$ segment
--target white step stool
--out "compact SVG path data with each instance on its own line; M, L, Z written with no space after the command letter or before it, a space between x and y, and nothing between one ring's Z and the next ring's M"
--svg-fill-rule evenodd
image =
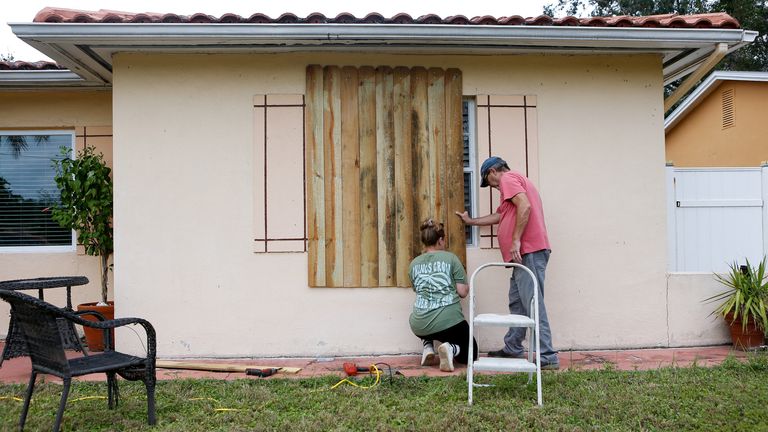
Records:
M485 385L474 383L474 371L520 372L529 374L529 383L531 382L533 374L536 373L537 393L538 405L542 405L542 392L538 305L538 282L533 272L521 264L513 263L488 263L481 266L474 271L470 279L469 300L469 336L467 373L468 391L468 402L471 406L473 402L473 388ZM475 278L480 271L490 267L501 267L519 269L526 272L534 280L533 295L530 307L531 316L507 314L483 314L475 315ZM474 361L474 326L497 327L517 327L531 329L528 333L528 358L496 358L484 357ZM530 344L535 341L535 360Z

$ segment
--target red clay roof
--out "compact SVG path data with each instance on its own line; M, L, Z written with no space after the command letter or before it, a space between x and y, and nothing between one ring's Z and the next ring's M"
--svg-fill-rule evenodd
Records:
M173 14L147 13L133 13L108 10L90 11L55 8L48 7L41 10L34 18L34 22L41 23L188 23L211 24L328 24L427 24L472 25L566 26L609 27L693 28L706 28L737 29L741 27L737 20L725 13L716 13L692 15L683 15L671 14L648 16L623 16L579 18L570 16L556 19L544 15L526 18L516 15L506 17L478 16L471 19L461 15L451 16L444 19L434 14L429 14L414 18L404 13L397 14L390 18L386 18L377 13L371 13L361 18L348 13L342 13L334 17L327 17L319 13L314 13L302 18L288 12L275 18L259 13L246 17L230 13L217 17L201 13L188 16Z
M14 61L0 61L0 70L60 70L67 69L53 62L41 61L36 62Z

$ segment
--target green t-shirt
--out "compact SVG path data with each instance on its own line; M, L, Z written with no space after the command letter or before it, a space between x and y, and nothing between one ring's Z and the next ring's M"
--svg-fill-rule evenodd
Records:
M466 274L463 266L457 256L450 252L444 251L426 252L416 258L410 263L409 274L416 296L412 312L410 316L410 326L415 335L424 336L438 332L449 328L464 320L459 297L456 288L456 283L466 283Z

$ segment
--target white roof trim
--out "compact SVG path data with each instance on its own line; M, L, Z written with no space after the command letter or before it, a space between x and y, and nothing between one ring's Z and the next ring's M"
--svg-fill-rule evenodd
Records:
M679 78L707 58L718 43L726 43L731 51L755 40L757 32L738 29L702 29L611 27L528 26L393 24L178 24L157 23L147 24L116 23L10 23L14 33L26 42L87 80L110 84L112 77L112 55L118 52L172 52L212 53L314 51L380 52L452 54L515 54L522 53L619 54L656 53L662 55L665 81Z
M9 88L21 88L32 87L36 88L77 87L84 87L105 86L102 84L86 81L79 75L68 70L49 70L4 70L0 71L0 89Z
M749 81L768 82L768 72L720 71L716 71L711 74L692 92L679 104L677 108L666 117L664 124L665 134L673 128L708 95L714 91L723 81Z

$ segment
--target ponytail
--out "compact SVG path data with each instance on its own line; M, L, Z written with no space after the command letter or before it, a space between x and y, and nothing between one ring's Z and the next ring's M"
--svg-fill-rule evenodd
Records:
M434 221L431 217L423 221L420 227L420 237L423 244L428 247L433 246L437 243L440 238L445 238L445 233L443 224L439 222Z

